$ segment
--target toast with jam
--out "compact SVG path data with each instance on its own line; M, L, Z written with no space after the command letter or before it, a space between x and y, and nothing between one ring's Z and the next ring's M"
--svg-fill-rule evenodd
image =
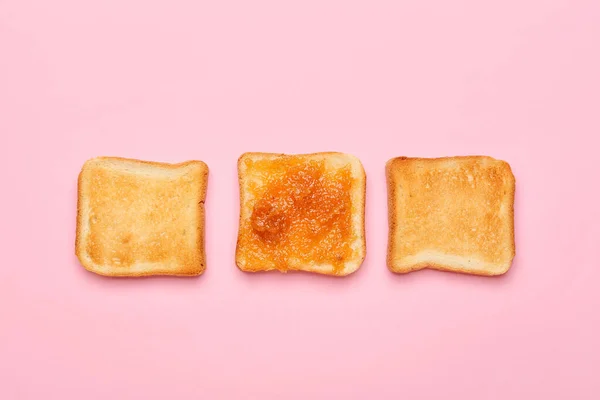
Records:
M356 157L347 154L330 152L298 155L259 153L245 153L238 160L240 195L240 216L236 255L236 264L243 271L251 272L277 270L282 272L301 271L340 276L348 275L360 268L366 254L365 227L364 229L366 177L362 164Z

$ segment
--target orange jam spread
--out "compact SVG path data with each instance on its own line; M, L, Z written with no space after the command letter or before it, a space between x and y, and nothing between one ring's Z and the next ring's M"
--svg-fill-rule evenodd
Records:
M343 270L345 261L352 255L351 241L352 231L352 212L351 191L353 180L349 166L332 170L327 169L324 161L300 159L293 157L284 157L276 160L254 161L252 168L259 170L260 182L249 189L256 196L250 219L250 234L248 238L250 265L274 265L277 269L285 271L290 268L289 262L292 258L295 265L314 263L334 265L335 272Z

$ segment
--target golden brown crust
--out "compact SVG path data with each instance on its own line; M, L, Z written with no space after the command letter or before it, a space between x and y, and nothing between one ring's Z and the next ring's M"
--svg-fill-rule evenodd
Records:
M290 270L304 271L330 275L345 276L357 270L363 262L366 254L365 226L364 221L365 211L366 175L362 166L357 158L349 155L337 152L329 152L293 155L288 155L280 153L263 153L253 152L242 154L238 160L238 176L240 192L240 208L239 229L236 250L236 264L240 270L247 272L254 272L276 270L283 272ZM246 160L277 160L284 157L293 157L307 160L322 159L344 158L344 164L353 164L353 178L354 182L352 190L353 206L352 218L354 235L353 239L357 244L351 260L347 260L344 267L340 269L328 263L318 264L313 259L311 263L288 264L284 269L271 265L252 265L247 262L249 250L242 239L249 229L246 223L252 213L248 211L248 205L252 196L247 186L248 173L244 164Z
M171 164L114 157L99 157L86 161L78 177L78 192L76 242L76 254L83 266L89 271L100 275L137 277L155 275L193 276L202 274L206 267L204 243L205 200L208 180L208 167L203 161L189 161L177 164Z
M427 159L400 157L389 160L386 165L386 175L388 191L388 211L389 233L387 265L392 272L405 273L425 268L488 276L504 274L510 267L515 254L514 225L514 204L515 178L508 163L485 156L462 156Z

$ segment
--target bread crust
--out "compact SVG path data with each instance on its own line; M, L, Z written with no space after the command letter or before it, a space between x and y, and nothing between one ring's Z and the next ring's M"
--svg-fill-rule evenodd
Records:
M77 222L76 227L75 253L83 267L87 270L99 275L114 277L139 277L159 275L186 276L195 276L200 275L205 271L206 265L205 242L205 209L204 205L206 197L209 170L207 164L202 161L194 160L174 164L117 157L97 157L85 162L78 176ZM103 163L123 163L132 166L157 169L156 172L170 171L174 173L181 171L180 176L173 176L179 180L185 175L185 171L193 169L197 176L191 181L196 181L198 191L190 191L189 203L193 202L196 206L194 215L195 241L193 250L195 254L191 258L192 262L168 268L161 265L161 260L151 263L138 264L134 262L128 267L112 265L101 265L93 261L87 247L87 242L89 234L84 227L86 218L89 211L85 205L89 199L89 195L86 191L86 175L92 168L98 168L110 170L109 166ZM140 176L141 180L153 178L148 176ZM141 220L140 225L145 223Z
M486 156L456 156L458 157L420 158L398 157L389 160L386 165L386 177L388 193L388 222L389 226L387 260L387 266L393 273L406 273L426 268L485 276L493 276L505 274L510 268L515 255L514 214L515 179L509 164L503 161ZM467 181L474 188L472 202L479 207L485 207L484 201L491 201L501 205L496 219L502 238L496 240L501 248L483 249L473 252L465 251L452 254L432 246L423 248L414 247L411 254L407 254L406 247L402 250L403 243L411 239L402 237L407 225L412 225L412 219L407 219L401 227L401 213L407 211L401 208L411 207L401 197L401 189L407 190L411 184L411 193L416 192L416 197L423 196L423 188L418 185L422 184L424 171L436 168L455 176L457 180L463 179L466 173ZM477 194L477 179L471 175L479 168L490 170L494 180L491 184L499 185L495 193ZM460 191L456 188L461 184L457 184L446 193L441 193L439 197L456 195L458 202L462 201ZM449 239L438 232L432 231L427 234L439 238L438 243ZM455 227L444 227L468 238L474 238ZM486 237L474 239L473 242L485 243ZM417 162L420 168L419 172L413 172ZM446 203L452 208L452 199L446 199ZM419 232L423 237L426 233L417 229L410 232ZM485 225L487 219L480 219L479 224ZM460 207L449 212L461 212ZM414 209L422 206L422 204L412 205ZM489 232L491 227L482 226ZM475 231L482 225L471 228ZM491 258L489 254L499 255ZM443 226L443 221L438 222Z
M346 276L353 273L360 268L366 256L365 218L366 180L366 174L360 160L352 155L339 152L323 152L300 154L270 153L257 152L247 152L240 156L237 163L240 200L240 210L238 236L236 246L236 265L243 272L263 272L277 270L281 272L294 271L301 271L334 276ZM316 158L326 158L331 156L349 158L348 162L356 162L358 167L355 171L359 175L354 177L359 188L353 190L358 190L357 201L352 203L356 207L353 213L354 217L357 213L360 217L359 224L354 225L360 245L355 254L356 258L346 265L342 271L336 271L332 265L312 265L290 266L284 270L272 267L245 265L245 250L242 241L244 233L244 221L250 216L245 214L245 206L248 201L248 195L245 180L247 176L244 165L245 160L277 159L283 157L300 157L308 160Z

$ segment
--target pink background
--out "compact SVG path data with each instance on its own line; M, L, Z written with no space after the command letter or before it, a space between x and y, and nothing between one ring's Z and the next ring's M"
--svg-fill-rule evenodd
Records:
M267 399L348 398L551 399L600 397L599 191L598 138L600 131L600 4L597 0L311 1L160 1L0 0L0 114L2 194L0 212L0 398L104 399L109 398L254 398ZM328 150L350 152L361 158L367 173L367 259L357 274L341 279L303 274L243 274L233 265L238 213L236 158L244 151L303 153ZM207 272L198 278L107 279L84 271L74 256L76 177L84 160L102 154L169 162L200 158L211 168L207 202ZM393 156L441 156L485 153L509 161L517 178L516 219L517 257L508 275L495 279L425 271L397 277L386 270L387 217L384 163Z

